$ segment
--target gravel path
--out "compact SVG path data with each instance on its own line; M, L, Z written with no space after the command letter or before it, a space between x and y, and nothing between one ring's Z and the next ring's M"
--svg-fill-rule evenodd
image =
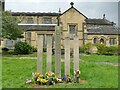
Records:
M116 66L120 66L120 63L116 62L96 62L96 64L102 64L103 65L104 64Z

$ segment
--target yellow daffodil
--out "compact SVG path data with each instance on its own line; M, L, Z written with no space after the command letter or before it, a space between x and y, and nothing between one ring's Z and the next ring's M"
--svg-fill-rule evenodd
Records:
M47 83L49 81L45 79L42 79L41 82L43 83Z
M38 77L37 80L38 81L40 81L41 83L42 79L43 78Z
M44 76L40 74L38 77L42 78Z
M48 73L48 76L51 77L51 75L52 74Z

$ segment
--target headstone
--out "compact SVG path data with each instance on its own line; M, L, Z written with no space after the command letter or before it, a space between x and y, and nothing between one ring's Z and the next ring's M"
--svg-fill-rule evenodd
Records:
M61 30L60 26L56 26L55 29L55 73L57 77L61 77Z
M75 36L74 39L74 71L77 70L79 70L79 41L78 36Z
M38 49L37 53L38 57L37 62L37 72L38 72L42 74L42 60L43 48L43 35L37 35L37 46L38 44L37 51Z
M70 75L70 38L68 37L66 37L64 42L65 46L65 75Z
M96 46L90 46L89 51L91 54L97 53L98 50Z
M50 72L51 71L52 63L52 35L47 35L47 40L46 38L47 42L47 72Z

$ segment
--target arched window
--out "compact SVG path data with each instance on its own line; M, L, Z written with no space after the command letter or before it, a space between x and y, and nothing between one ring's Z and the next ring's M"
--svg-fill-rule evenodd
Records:
M97 43L97 38L94 38L93 41L94 44Z
M104 44L105 43L103 38L100 39L100 44Z

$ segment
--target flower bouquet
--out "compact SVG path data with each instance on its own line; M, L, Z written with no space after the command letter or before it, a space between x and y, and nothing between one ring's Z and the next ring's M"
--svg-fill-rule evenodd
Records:
M49 73L47 72L43 75L39 73L32 73L32 80L28 80L28 78L26 82L27 84L32 83L40 85L53 85L57 83L63 83L63 82L67 83L72 82L79 83L80 81L80 70L75 70L74 72L74 76L72 75L66 75L60 78L57 78L55 74L56 73L50 72Z
M75 76L74 81L77 83L81 82L80 81L80 70L75 70L74 73Z

